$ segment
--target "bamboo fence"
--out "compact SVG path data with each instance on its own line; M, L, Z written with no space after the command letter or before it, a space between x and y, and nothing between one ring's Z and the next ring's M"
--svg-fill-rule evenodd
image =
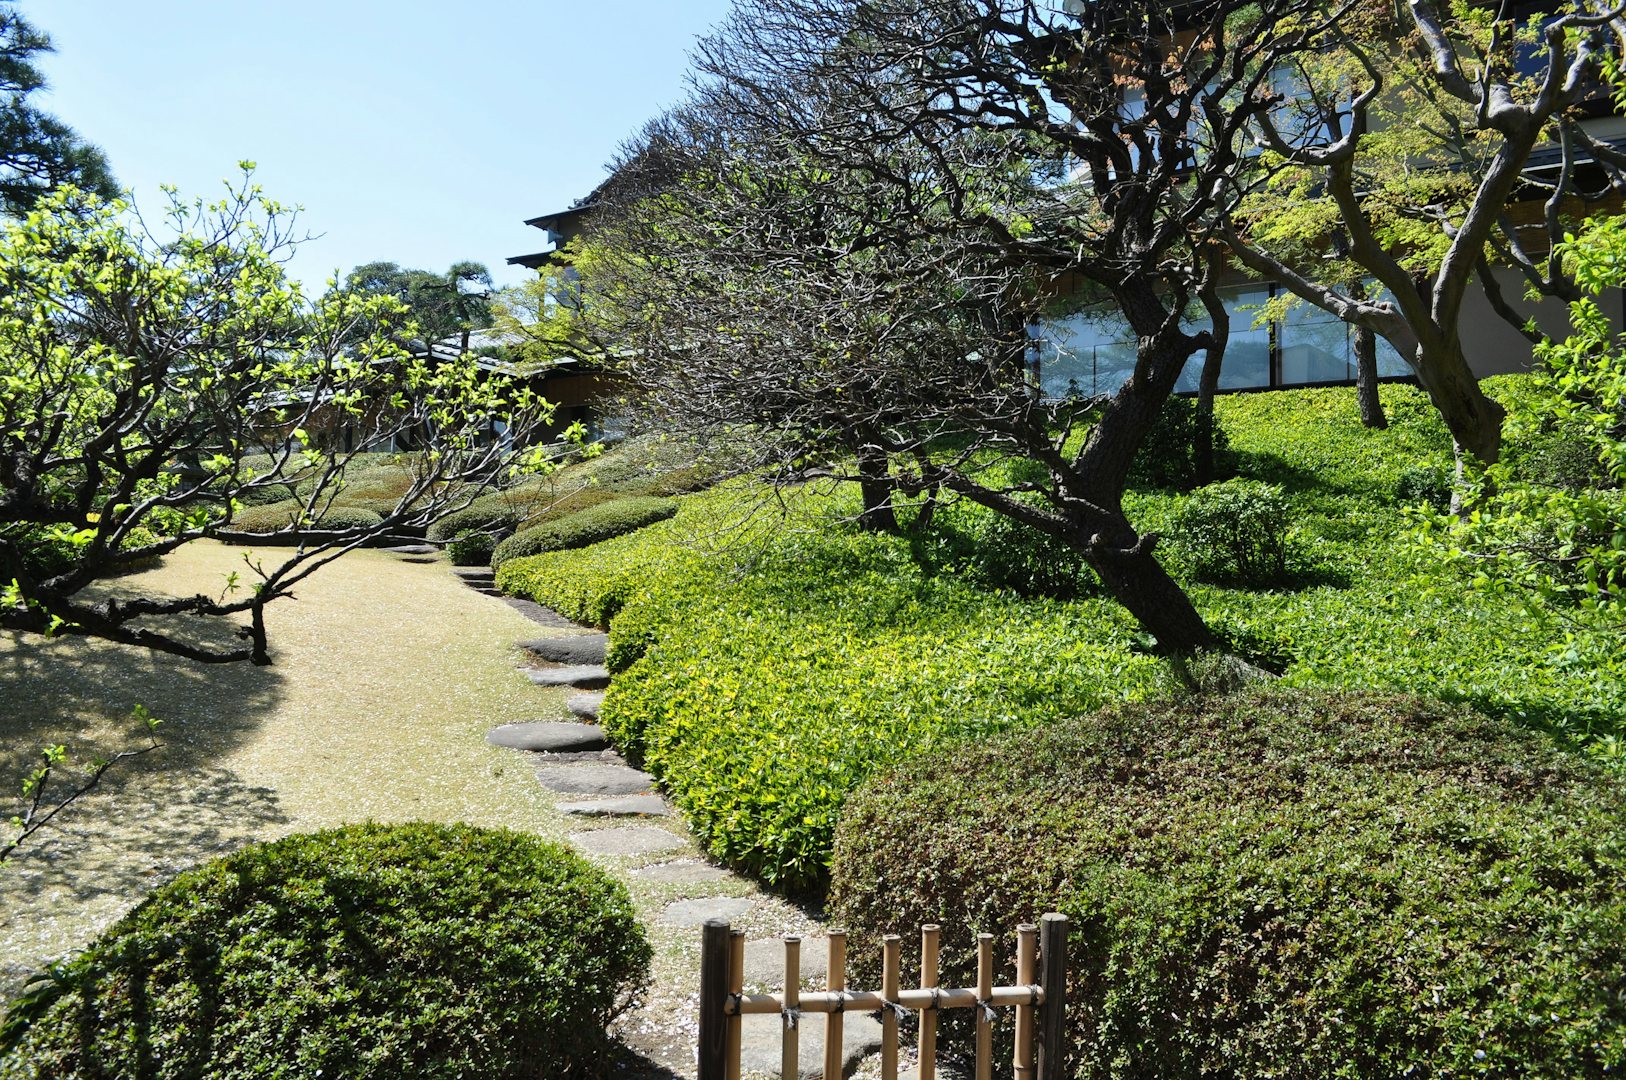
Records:
M823 1073L826 1080L840 1080L843 1062L843 1017L846 1012L879 1013L882 1029L881 1080L898 1080L899 1016L919 1012L918 1080L936 1080L937 1014L944 1009L975 1008L975 1079L990 1080L993 1066L993 1028L999 1008L1014 1009L1013 1080L1063 1080L1067 920L1062 914L1045 914L1038 924L1019 925L1016 934L1016 985L994 985L994 934L980 933L977 944L977 986L965 988L939 987L939 925L922 926L919 987L900 989L900 939L896 934L883 937L882 985L879 991L852 991L846 984L846 934L831 930L825 991L802 993L799 937L784 937L785 989L778 994L743 993L745 935L722 920L710 920L703 926L702 941L699 1052L699 1080L738 1080L741 1069L741 1033L743 1016L778 1014L781 1018L781 1068L783 1080L799 1080L800 1016L808 1012L826 1015Z

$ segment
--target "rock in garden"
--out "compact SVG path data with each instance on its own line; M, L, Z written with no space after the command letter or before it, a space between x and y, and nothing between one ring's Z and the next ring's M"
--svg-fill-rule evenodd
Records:
M751 899L735 897L711 897L678 901L667 906L660 915L660 920L667 925L685 927L699 927L712 918L731 922L743 917L755 905Z
M734 876L723 868L695 860L679 860L641 868L630 872L633 877L654 882L687 884L708 883L730 879Z
M741 1030L742 1072L780 1075L782 1017L778 1014L744 1016ZM881 1025L868 1014L850 1012L843 1014L843 1076L851 1075L864 1057L877 1051L881 1044ZM825 1018L823 1014L803 1013L799 1019L798 1072L802 1080L815 1080L823 1075L823 1061Z
M519 642L517 646L545 661L554 663L578 665L604 665L609 638L603 633L584 634L539 638Z
M668 816L669 809L664 799L657 795L633 795L620 797L560 804L558 808L564 813L575 816L629 817L634 816Z
M597 722L606 695L601 691L585 691L569 696L566 701L566 707L570 712L588 722Z
M541 766L536 771L537 779L548 789L564 793L613 796L649 793L654 785L653 778L645 773L625 766L582 764L577 765Z
M495 745L524 751L541 752L582 752L602 750L607 744L602 730L594 725L559 722L529 722L503 725L490 731L486 736L487 741Z
M746 984L772 991L782 990L785 983L784 943L781 938L750 939L745 943L744 980ZM815 980L822 989L822 981L827 973L829 955L827 937L803 937L800 944L799 967L803 981Z
M575 687L583 689L599 689L608 685L610 676L605 667L597 665L567 665L550 668L527 668L524 672L532 682L540 686L561 687Z
M624 827L603 829L570 835L570 840L589 853L603 855L637 856L681 849L687 846L687 841L668 831L652 827Z

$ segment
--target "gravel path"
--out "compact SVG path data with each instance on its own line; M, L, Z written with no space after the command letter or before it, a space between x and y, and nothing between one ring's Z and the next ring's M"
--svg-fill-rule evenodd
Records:
M691 1075L694 1049L699 923L710 910L727 914L755 940L789 932L815 938L824 932L817 916L706 863L676 816L584 816L559 809L593 797L549 790L536 777L566 767L619 765L612 755L531 753L491 744L486 733L501 725L577 720L565 704L579 688L534 685L525 672L538 658L514 647L518 641L578 632L556 616L479 593L439 564L381 551L359 551L318 572L292 600L268 609L275 665L210 667L102 643L42 640L0 632L0 776L19 776L29 754L46 742L66 742L80 756L117 751L130 737L125 715L138 703L163 720L164 749L121 771L0 873L0 998L45 962L80 947L155 886L186 867L252 841L367 819L456 821L523 829L551 839L570 840L627 880L656 950L654 979L642 1005L620 1020L617 1030L630 1048L627 1075ZM162 567L117 585L178 593L217 592L244 550L199 542L169 556Z

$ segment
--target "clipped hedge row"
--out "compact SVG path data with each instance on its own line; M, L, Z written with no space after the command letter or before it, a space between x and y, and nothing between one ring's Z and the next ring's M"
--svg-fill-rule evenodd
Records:
M956 747L873 779L851 798L838 830L831 905L837 919L856 930L852 956L879 954L878 930L943 922L945 982L974 985L974 932L1000 933L1051 909L1072 919L1068 1013L1071 1075L1083 1078L1283 1077L1368 1079L1409 1076L1604 1077L1626 1068L1626 803L1616 777L1505 723L1406 696L1280 692L1243 697L1116 707L1096 716Z
M606 1051L605 1027L643 977L652 956L624 886L578 855L524 834L459 825L365 824L253 846L179 875L117 923L87 950L14 1003L0 1032L0 1076L11 1078L138 1076L160 1079L203 1076L219 1080L272 1076L532 1078L591 1070Z
M674 500L652 497L630 497L603 503L521 531L499 543L492 555L492 566L500 567L510 559L555 551L585 547L632 532L673 516L678 508Z
M243 508L235 514L230 526L233 531L252 533L268 533L290 530L305 511L305 505L297 499L281 502ZM376 511L359 507L333 506L305 528L320 530L342 530L371 528L382 523L383 517Z

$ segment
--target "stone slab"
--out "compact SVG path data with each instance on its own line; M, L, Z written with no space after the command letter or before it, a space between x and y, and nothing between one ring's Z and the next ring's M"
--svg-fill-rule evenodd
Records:
M733 875L723 868L695 860L679 860L641 868L631 871L631 876L645 880L663 883L695 884L708 883L732 879Z
M494 572L490 567L480 566L460 566L452 568L454 574L462 578L494 578Z
M551 609L542 606L530 600L517 597L505 596L503 601L524 617L542 626L561 628L579 628L577 625Z
M427 544L406 544L384 548L385 552L401 555L412 555L417 556L437 554L440 549Z
M528 722L502 725L487 733L487 741L495 745L529 752L583 752L603 750L607 745L603 731L594 725L559 722Z
M527 676L535 685L553 687L575 687L581 689L601 689L609 684L610 675L602 665L564 665L556 667L524 669Z
M653 778L646 773L625 766L613 765L579 764L575 765L545 765L536 769L536 777L543 786L558 792L573 794L617 796L649 793L654 785Z
M660 828L628 826L571 834L570 840L589 853L603 855L636 856L678 850L687 846L687 840Z
M605 697L603 691L584 691L569 696L566 701L566 707L573 714L585 721L597 723Z
M661 922L671 926L684 927L699 927L712 918L731 922L744 917L755 904L750 898L730 897L710 897L678 901L667 906L659 917Z
M785 975L784 946L781 938L747 940L745 945L744 978L746 984L775 992L784 989ZM821 988L827 972L829 957L827 937L802 937L800 949L800 969L803 982L816 981Z
M756 1014L743 1017L741 1031L741 1070L780 1076L783 1018L776 1014ZM865 1057L879 1050L881 1043L881 1025L868 1014L849 1012L843 1015L843 1076L850 1076ZM802 1013L798 1022L798 1072L802 1080L816 1080L822 1076L826 1017L822 1014Z
M641 816L665 817L669 815L669 808L664 799L657 795L634 795L619 797L559 804L558 808L565 814L576 816L628 817Z
M605 663L608 641L607 635L603 633L582 634L531 639L517 643L518 647L529 652L547 662L575 665L601 665Z

